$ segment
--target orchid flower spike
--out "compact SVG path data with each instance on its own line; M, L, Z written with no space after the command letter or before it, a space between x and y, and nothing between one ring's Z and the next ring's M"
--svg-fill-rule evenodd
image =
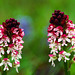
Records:
M17 73L18 71L18 67L20 67L20 60L18 60L23 58L21 57L22 51L22 47L23 49L22 43L24 43L24 41L22 39L24 35L24 33L23 29L19 28L20 23L18 22L16 22L18 21L13 18L9 18L11 19L7 19L4 23L3 21L2 25L0 25L0 60L1 58L0 66L3 66L4 64L4 69L2 70L6 71L4 70L9 70L9 67L13 67L16 68Z
M52 62L52 64L55 68L55 64L54 61L57 60L60 62L62 59L64 62L69 61L69 60L74 62L75 60L75 24L73 24L73 23L70 19L69 21L69 16L64 14L64 12L62 12L59 10L55 10L53 14L52 12L52 18L51 16L49 23L50 21L50 24L47 31L48 33L48 37L49 47L51 50L50 51L49 58L50 56L49 62ZM70 56L72 56L73 52L74 54L71 60Z

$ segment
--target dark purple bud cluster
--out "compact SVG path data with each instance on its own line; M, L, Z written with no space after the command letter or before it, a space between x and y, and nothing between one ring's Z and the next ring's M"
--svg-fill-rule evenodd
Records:
M7 19L4 23L3 21L3 25L2 23L3 27L7 29L8 30L12 28L12 27L19 28L20 22L16 22L18 21L13 18L9 18L11 19Z
M53 25L60 26L61 24L61 26L65 25L69 18L68 15L64 15L64 12L62 12L59 10L55 10L53 14L52 12L52 17L50 19L50 23L55 24Z

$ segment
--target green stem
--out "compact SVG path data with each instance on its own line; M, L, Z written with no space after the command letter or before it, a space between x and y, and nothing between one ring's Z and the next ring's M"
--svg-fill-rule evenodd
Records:
M5 47L4 50L6 50L5 53L4 58L7 58L7 47ZM2 71L2 75L7 75L7 71ZM3 68L4 68L4 67L3 66Z
M7 75L7 73L8 72L4 71L3 70L2 75Z
M64 63L65 75L70 75L69 64L70 66L69 61L67 61L65 62Z

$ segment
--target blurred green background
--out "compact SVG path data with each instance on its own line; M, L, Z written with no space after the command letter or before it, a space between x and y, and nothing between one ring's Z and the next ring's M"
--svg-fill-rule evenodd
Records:
M55 9L57 10L58 9L64 12L65 12L65 14L69 15L69 19L73 21L75 24L75 0L0 0L0 24L6 20L6 19L13 18L17 19L21 24L20 27L24 29L25 35L23 39L25 43L23 44L24 46L25 47L21 50L23 51L22 56L23 58L21 60L21 65L19 69L19 73L16 73L15 69L13 67L8 73L8 75L64 75L64 69L63 62L60 62L60 63L56 61L56 66L54 69L48 61L49 58L48 55L50 51L49 46L48 48L47 35L47 29L49 25L49 21L51 16ZM71 75L75 75L75 64L73 64L71 68Z

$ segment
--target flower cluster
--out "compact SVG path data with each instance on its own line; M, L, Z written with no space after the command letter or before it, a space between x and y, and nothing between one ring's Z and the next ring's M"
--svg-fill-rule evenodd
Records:
M50 57L49 62L52 62L52 65L55 66L54 61L58 59L58 61L64 60L63 61L65 62L72 59L70 59L70 57L72 52L75 52L75 24L72 24L74 23L70 20L69 19L68 15L65 15L64 12L59 11L61 10L55 10L54 13L53 13L51 18L50 19L50 24L48 28L48 32L47 30L48 34L48 41L50 44L49 43L49 47L51 50L49 56ZM74 58L72 60L74 60L75 61L74 59L75 59L75 55Z
M22 44L23 43L25 42L22 40L22 39L24 35L23 29L19 28L19 24L21 23L17 22L18 21L13 18L9 18L11 19L7 19L5 22L4 21L2 25L0 25L0 59L1 57L0 61L1 59L0 66L4 66L4 70L3 68L4 72L5 70L9 70L9 67L15 67L17 72L18 72L18 67L20 66L20 62L19 59L23 58L21 57L22 51L21 51L23 47Z

